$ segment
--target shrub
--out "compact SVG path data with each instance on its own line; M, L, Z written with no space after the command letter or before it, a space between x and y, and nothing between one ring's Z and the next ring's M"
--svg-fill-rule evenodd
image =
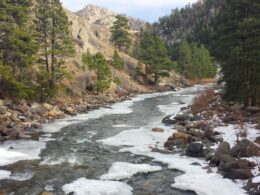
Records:
M193 103L191 107L192 113L195 114L199 113L207 109L209 104L210 100L214 97L215 93L213 89L208 89L206 90L201 93L195 98L194 97Z

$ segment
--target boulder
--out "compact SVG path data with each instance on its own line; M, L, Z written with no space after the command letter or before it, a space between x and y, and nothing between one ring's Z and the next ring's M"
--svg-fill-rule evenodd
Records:
M41 124L36 122L32 122L31 124L31 128L36 129L37 129L41 128Z
M186 127L184 126L179 125L175 125L173 129L177 130L179 132L183 133L187 133Z
M222 154L220 157L219 165L218 166L218 170L221 171L227 171L231 168L231 164L237 160L237 159L229 154Z
M256 107L250 106L252 107L246 107L246 111L250 112L251 114L255 114L259 112L260 112L260 107Z
M203 131L196 129L192 129L194 128L188 130L188 134L192 135L192 136L200 138L204 138L205 137L205 133Z
M7 111L7 107L5 106L0 106L0 114L5 114Z
M203 149L203 144L201 143L193 143L189 144L189 145L186 151L186 155L192 157L202 157L204 156Z
M220 144L217 149L215 153L212 157L210 161L210 164L216 165L220 165L219 164L223 155L226 154L230 154L230 144L228 142L224 142Z
M7 136L10 132L12 130L6 127L1 125L0 128L0 135L3 136Z
M201 120L202 121L196 121L188 123L186 127L189 129L193 128L196 129L202 129L206 126L206 122Z
M178 132L174 132L176 133L173 133L171 137L168 138L168 140L184 140L182 141L186 144L191 142L192 136L188 134Z
M154 128L151 130L154 132L164 132L164 129L160 128L156 128L158 127Z
M191 117L191 121L199 121L203 119L202 117L197 114L196 114Z
M32 104L30 109L31 113L35 114L39 114L40 115L44 113L44 109L46 109L44 107L37 103L34 103Z
M189 114L186 112L181 112L177 114L176 114L174 118L176 121L184 121L188 119L189 118Z
M77 111L73 108L72 107L68 107L64 110L66 114L73 115L77 115Z
M162 123L163 123L167 125L172 125L176 123L176 120L172 119L172 115L169 115L165 117L162 121Z
M169 150L174 150L176 148L182 148L187 144L183 141L185 140L179 139L175 139L177 140L167 140L169 141L165 142L164 147L168 149Z
M252 177L253 175L250 169L230 169L226 171L223 174L224 178L233 179L248 179Z
M44 109L49 111L53 109L53 106L47 103L45 103L42 105Z
M249 157L256 156L260 156L260 148L255 144L247 139L244 139L240 141L231 149L231 154L236 157L238 158L243 157Z
M260 146L260 136L258 136L255 141L255 143L259 144Z
M260 183L260 175L257 176L253 178L250 178L247 183L245 187L243 188L249 192L249 195L259 195L260 193L260 187L259 189Z
M24 104L25 105L18 105L16 108L16 110L22 113L25 113L29 111L29 107L28 106Z

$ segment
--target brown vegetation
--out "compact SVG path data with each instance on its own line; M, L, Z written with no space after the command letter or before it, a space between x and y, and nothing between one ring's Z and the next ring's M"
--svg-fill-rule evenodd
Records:
M203 79L198 79L188 80L188 83L191 85L199 84L203 84L216 83L216 79L212 78L207 78Z
M208 89L206 90L196 97L193 101L193 103L191 107L192 113L195 114L199 113L206 109L209 105L210 100L214 97L215 93L213 89Z

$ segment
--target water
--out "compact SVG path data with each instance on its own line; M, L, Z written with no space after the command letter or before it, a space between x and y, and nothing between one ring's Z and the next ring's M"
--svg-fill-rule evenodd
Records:
M118 114L113 111L111 115L106 109L107 114L94 117L89 117L85 119L83 114L79 119L66 119L66 126L56 133L43 135L40 140L47 140L46 147L41 153L41 160L35 160L21 161L3 168L11 171L14 179L4 180L0 180L0 189L4 191L8 194L17 195L35 195L40 194L45 191L52 191L53 194L65 194L62 190L63 185L74 181L81 177L85 177L89 179L99 179L100 176L107 173L109 169L114 162L128 162L136 164L141 163L153 165L158 165L164 167L161 171L135 175L129 179L121 180L132 187L134 195L150 195L154 194L163 195L187 195L194 194L193 192L183 191L171 188L170 185L174 183L174 178L182 173L174 170L170 170L163 164L151 161L150 158L142 156L135 156L129 153L118 153L119 147L107 146L96 140L104 139L116 135L124 130L135 129L146 126L151 126L161 120L168 113L175 108L179 109L183 104L191 101L193 95L198 93L204 87L193 87L179 92L165 94L159 95L138 101L134 101L132 106L129 107L127 112Z

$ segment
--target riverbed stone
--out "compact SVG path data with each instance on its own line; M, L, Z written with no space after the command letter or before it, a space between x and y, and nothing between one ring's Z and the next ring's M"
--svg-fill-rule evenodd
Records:
M177 130L179 132L183 133L187 133L187 128L184 126L179 125L175 125L173 129Z
M77 115L77 113L75 109L71 107L66 107L64 110L65 113L69 115Z
M259 144L260 146L260 136L259 136L255 139L255 143Z
M249 192L249 195L258 195L260 194L260 190L259 185L260 187L260 182L255 182L257 183L253 182L253 181L255 177L252 178L250 178L247 183L245 187L243 188ZM256 177L260 177L260 175L256 176Z
M172 117L172 115L169 115L165 117L162 121L162 123L163 123L167 125L172 125L176 123L176 119L175 121Z
M193 129L189 129L188 132L188 134L192 135L192 136L200 138L204 138L205 136L204 132L200 130L192 128Z
M5 106L0 106L0 114L5 114L7 111L7 107Z
M231 154L236 157L240 158L241 157L245 157L260 156L260 147L259 147L255 144L247 139L244 139L240 141L231 149Z
M182 148L187 144L183 141L185 140L180 139L176 139L174 140L168 140L164 145L164 147L168 149L169 150L174 150L176 148Z
M189 113L185 112L181 112L181 113L176 114L174 118L176 121L184 121L188 119L189 117Z
M215 153L212 157L210 161L210 163L215 165L219 165L220 162L223 155L227 154L230 155L230 144L228 142L224 142L220 144L217 149Z
M153 128L152 131L155 132L164 132L164 130L165 129L161 128L155 127L157 128Z
M202 120L198 121L196 121L188 123L186 126L188 129L202 129L206 126L206 122Z
M252 177L253 175L250 169L230 169L226 171L223 174L224 178L233 179L248 179Z
M16 110L22 113L27 113L25 112L29 111L29 107L28 106L24 104L25 105L18 105L16 108Z
M189 145L186 151L186 155L192 157L202 157L204 156L203 151L203 144L201 143L193 143L189 144Z

